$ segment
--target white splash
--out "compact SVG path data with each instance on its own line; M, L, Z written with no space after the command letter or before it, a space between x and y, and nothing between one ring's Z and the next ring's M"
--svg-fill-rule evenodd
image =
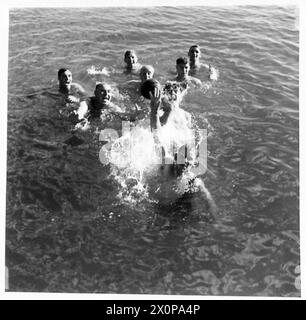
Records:
M110 71L106 68L104 67L101 69L100 70L93 65L91 67L87 69L87 73L90 75L103 75L108 76L110 75Z

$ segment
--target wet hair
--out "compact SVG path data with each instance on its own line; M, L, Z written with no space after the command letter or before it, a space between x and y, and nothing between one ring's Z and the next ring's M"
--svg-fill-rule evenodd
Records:
M97 82L95 88L94 93L96 96L96 91L101 87L103 87L105 90L105 86L111 87L109 86L111 85L109 85L105 82Z
M95 88L96 91L100 86L103 86L103 88L106 83L102 82L97 82Z
M62 68L58 70L58 79L61 75L62 74L64 73L69 70L66 68Z
M201 50L199 45L193 45L189 48L188 55L190 57L192 51L195 51L197 48L200 54L201 52Z
M140 89L142 96L143 96L148 99L150 99L150 91L153 95L155 87L156 88L160 88L160 84L157 80L153 79L148 79L142 84Z
M177 100L178 95L181 95L183 91L187 89L187 84L185 83L178 83L174 81L167 81L162 90L163 95L170 101Z
M188 64L189 62L187 58L185 57L179 57L176 61L176 65L183 64Z
M141 80L142 81L143 81L143 77L145 73L150 72L152 74L152 78L153 76L155 71L153 66L149 65L146 65L142 66L139 72L139 76Z
M136 56L136 52L133 50L127 50L124 55L124 59L125 59L132 54L135 54Z
M154 67L150 65L143 65L140 70L140 75L143 71L144 73L144 70L148 70L152 72L153 74L154 72Z
M199 45L192 45L189 49L189 51L194 48L196 48L200 49Z

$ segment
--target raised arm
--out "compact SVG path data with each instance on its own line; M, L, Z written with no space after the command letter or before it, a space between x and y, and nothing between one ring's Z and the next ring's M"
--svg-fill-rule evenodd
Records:
M151 131L160 129L161 127L161 125L158 113L159 110L161 105L161 92L157 87L156 89L155 87L153 95L150 91L149 93L151 101L150 106L151 107L150 118Z

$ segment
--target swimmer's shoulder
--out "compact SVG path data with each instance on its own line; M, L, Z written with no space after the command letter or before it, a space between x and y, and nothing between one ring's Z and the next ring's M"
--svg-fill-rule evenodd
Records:
M80 94L84 96L85 94L86 96L86 92L85 89L82 87L83 86L77 83L71 83L71 91L74 93Z
M140 65L139 63L135 68L131 69L132 68L125 67L123 72L124 74L139 75L140 71L140 70L142 67L141 63Z
M143 65L139 63L138 63L136 67L132 70L132 74L139 75L141 69Z
M136 69L135 69L139 74L141 67L142 69L143 65L139 63L138 62Z

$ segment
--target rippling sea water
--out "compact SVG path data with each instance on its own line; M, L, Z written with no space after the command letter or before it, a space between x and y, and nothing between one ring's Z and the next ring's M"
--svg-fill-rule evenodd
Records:
M6 240L6 264L9 269L9 291L129 293L153 294L299 296L299 152L299 33L296 27L296 9L292 7L243 7L200 7L48 9L16 9L10 11L9 43L8 136ZM176 58L187 53L189 47L196 43L202 47L202 60L218 68L219 78L207 92L194 91L184 98L183 107L194 114L200 127L205 118L209 121L208 157L208 172L204 180L220 210L216 222L206 218L202 203L195 198L193 205L164 209L145 201L136 204L120 201L116 182L109 174L109 167L101 164L98 157L99 143L94 137L88 143L65 150L53 147L53 143L61 142L69 137L69 122L58 115L56 101L51 93L57 87L57 70L65 65L72 71L74 79L92 93L96 78L88 76L87 70L91 65L122 70L124 50L131 48L136 50L142 63L152 64L156 70L156 78L163 81L172 77ZM115 86L131 78L115 71L108 79ZM50 145L37 145L35 138L49 141Z

